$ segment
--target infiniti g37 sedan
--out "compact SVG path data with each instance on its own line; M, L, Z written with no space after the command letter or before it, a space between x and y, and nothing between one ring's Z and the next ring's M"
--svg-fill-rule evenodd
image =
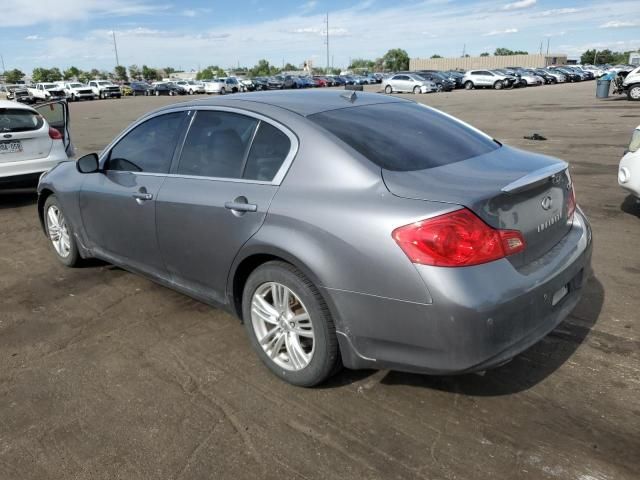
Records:
M325 91L297 92L254 93L171 105L147 114L123 131L103 152L59 165L40 179L38 209L43 228L59 261L73 267L85 258L98 257L208 303L227 309L244 321L250 342L263 362L279 377L296 385L311 386L323 381L341 365L351 368L384 368L438 374L478 371L503 364L553 330L576 306L589 273L592 246L590 224L577 206L566 162L512 148L441 112L407 100L376 94Z

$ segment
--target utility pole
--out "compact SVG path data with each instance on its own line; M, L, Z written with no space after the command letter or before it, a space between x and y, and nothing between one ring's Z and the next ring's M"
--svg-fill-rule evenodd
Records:
M326 18L326 71L327 75L329 73L330 65L330 58L329 29L329 14L327 11Z
M116 39L115 34L115 30L112 30L112 33L114 46L116 61L116 66L119 66L119 61L117 47Z
M549 54L550 42L550 38L547 38L547 48L546 53L548 57Z
M541 56L542 54L543 44L542 40L540 43L540 47L539 52Z
M466 54L466 44L467 43L463 44L463 48L462 57L464 58Z
M2 66L2 72L4 73L6 71L3 57L0 53L0 59Z
M594 52L594 65L597 65L597 49L595 49Z

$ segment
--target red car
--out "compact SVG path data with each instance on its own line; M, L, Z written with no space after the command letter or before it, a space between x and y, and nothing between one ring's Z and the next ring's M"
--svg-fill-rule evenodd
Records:
M326 79L322 77L315 76L313 79L315 83L316 87L324 87L328 86L328 83Z

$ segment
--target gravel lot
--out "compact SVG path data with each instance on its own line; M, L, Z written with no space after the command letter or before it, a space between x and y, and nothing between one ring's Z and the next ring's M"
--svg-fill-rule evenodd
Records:
M97 263L73 271L58 264L38 226L34 193L2 193L0 201L0 479L198 479L203 478L442 479L536 479L615 480L638 478L640 451L640 297L638 293L640 274L640 208L617 187L617 164L633 130L640 122L640 105L621 99L595 100L595 82L507 91L459 91L414 97L468 121L506 143L569 160L580 204L593 222L595 245L593 260L595 272L576 311L547 338L506 365L483 376L432 377L385 371L343 372L326 385L310 390L288 386L271 375L252 352L241 324L233 317L114 267ZM141 113L182 98L136 98L71 104L72 136L80 154L100 149ZM548 138L545 142L526 141L522 137L537 131Z

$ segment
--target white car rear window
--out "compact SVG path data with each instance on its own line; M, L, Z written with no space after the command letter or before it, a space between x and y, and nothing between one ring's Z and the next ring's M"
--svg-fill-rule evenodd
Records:
M8 108L0 108L0 132L4 133L9 132L19 132L37 130L41 128L44 122L42 117L38 114L29 110Z

